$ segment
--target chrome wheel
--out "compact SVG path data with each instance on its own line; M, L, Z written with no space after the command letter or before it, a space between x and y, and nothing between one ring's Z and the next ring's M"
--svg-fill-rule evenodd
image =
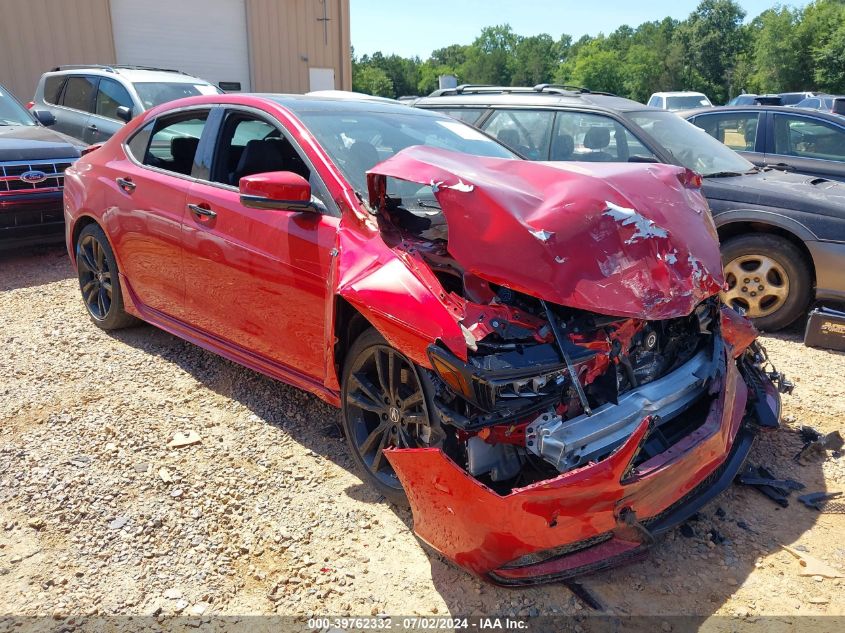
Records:
M345 391L345 405L350 443L369 473L381 483L393 489L401 490L401 484L383 454L384 449L391 447L406 448L416 448L430 446L432 435L427 407L417 370L410 361L391 347L380 343L368 347L355 358L348 377L348 384Z
M93 235L86 235L80 241L77 247L76 256L80 286L84 302L89 312L95 319L102 320L106 319L112 304L113 293L112 276L103 246Z
M724 268L725 276L728 288L722 295L724 302L736 308L741 308L749 318L765 317L775 312L783 306L789 294L790 286L789 278L784 267L774 259L764 255L751 254L738 257L727 263Z

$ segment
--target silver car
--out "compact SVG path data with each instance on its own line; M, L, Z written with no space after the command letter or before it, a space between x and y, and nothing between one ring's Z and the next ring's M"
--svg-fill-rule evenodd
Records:
M54 129L89 144L101 143L107 140L134 116L163 103L189 96L222 93L220 89L206 81L177 71L133 66L60 66L41 76L31 109L50 111L55 117Z

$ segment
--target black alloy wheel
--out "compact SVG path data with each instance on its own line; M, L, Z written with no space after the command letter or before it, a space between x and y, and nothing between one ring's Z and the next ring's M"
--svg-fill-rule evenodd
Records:
M400 505L408 504L399 480L383 453L386 448L418 448L431 446L441 434L433 430L420 374L416 366L402 354L388 345L375 330L368 330L358 338L352 347L345 367L342 394L344 429L355 459L363 468L368 479L390 500Z
M79 284L84 304L93 322L103 330L112 330L129 326L137 322L134 317L125 312L121 288L118 276L118 266L111 247L103 230L97 224L89 224L83 228L77 239L75 252Z
M76 254L78 267L80 287L85 304L92 317L99 320L105 320L112 305L113 293L112 273L105 258L105 252L102 246L95 236L89 234L79 240Z

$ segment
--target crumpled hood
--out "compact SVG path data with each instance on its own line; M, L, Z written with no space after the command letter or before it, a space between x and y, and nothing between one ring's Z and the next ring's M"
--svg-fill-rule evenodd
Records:
M704 178L703 192L709 200L743 204L752 207L773 207L823 215L828 217L845 218L845 183L775 170L766 170L755 173L732 177Z
M723 281L718 239L707 205L700 191L682 185L683 168L659 164L579 163L556 164L480 157L417 145L406 149L372 168L367 175L371 207L384 209L387 176L433 187L448 226L448 251L464 269L486 280L561 305L613 315L655 319L672 318L689 314L700 301L719 292Z

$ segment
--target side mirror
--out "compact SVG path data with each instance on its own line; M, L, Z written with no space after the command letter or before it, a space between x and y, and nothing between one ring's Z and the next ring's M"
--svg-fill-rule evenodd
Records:
M48 127L56 124L56 119L53 113L47 110L34 110L33 114L38 121L43 125Z
M308 181L296 173L283 171L255 174L241 178L239 182L240 200L244 206L254 208L313 212L318 210L316 206L311 200L311 187Z
M125 106L119 106L116 111L116 116L125 122L129 122L132 118L133 114L132 112L132 108Z

